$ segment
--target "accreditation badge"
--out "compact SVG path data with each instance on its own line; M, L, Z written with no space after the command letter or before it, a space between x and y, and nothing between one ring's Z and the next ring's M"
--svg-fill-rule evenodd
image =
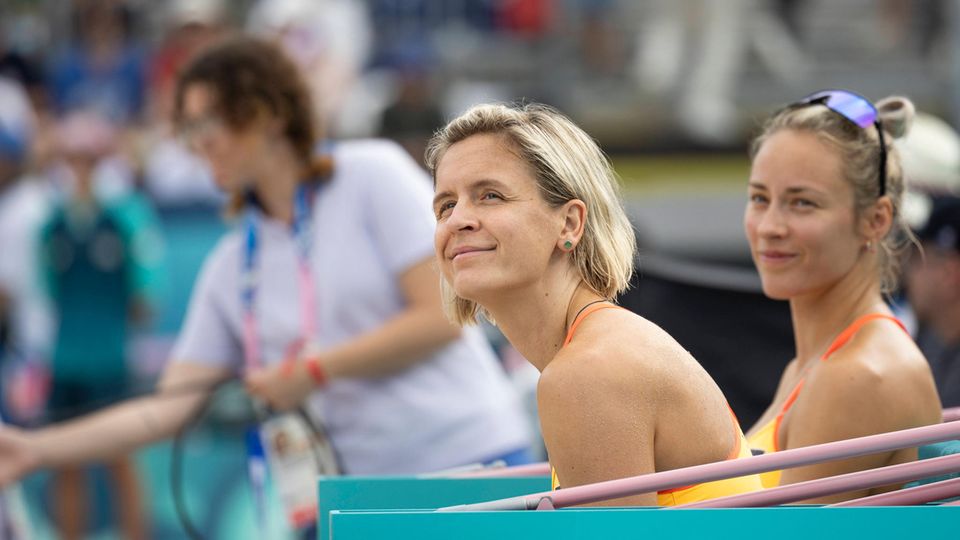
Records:
M304 415L287 413L272 417L262 424L260 431L271 477L289 523L295 528L305 528L316 521L318 509L317 480L320 475L339 474L335 454L329 441L313 429Z

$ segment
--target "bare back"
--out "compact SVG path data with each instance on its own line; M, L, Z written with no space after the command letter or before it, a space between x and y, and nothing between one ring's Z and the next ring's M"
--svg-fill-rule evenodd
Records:
M623 309L603 309L583 319L575 331L575 335L543 371L538 389L541 423L551 462L565 487L724 460L737 444L739 435L724 396L710 377L685 349L655 324ZM653 495L646 495L609 502L613 504L653 504Z

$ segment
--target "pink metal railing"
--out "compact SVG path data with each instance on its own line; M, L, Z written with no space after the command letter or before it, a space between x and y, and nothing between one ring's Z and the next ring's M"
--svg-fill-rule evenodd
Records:
M537 508L543 499L550 500L543 506L567 507L717 480L847 458L927 444L960 437L960 421L951 422L795 449L742 459L713 463L586 485L479 503L442 508L441 511L530 510ZM948 461L955 470L960 470L960 461ZM943 474L942 472L924 473L914 478ZM960 456L945 456L949 459L958 459ZM937 460L922 460L929 463Z
M899 506L923 504L939 500L960 496L960 478L951 479L905 489L860 498L829 505L831 507L876 506Z
M763 507L796 502L814 498L892 484L897 484L928 477L960 471L960 454L939 457L840 475L771 488L755 492L722 497L674 507L678 509L687 508L730 508Z

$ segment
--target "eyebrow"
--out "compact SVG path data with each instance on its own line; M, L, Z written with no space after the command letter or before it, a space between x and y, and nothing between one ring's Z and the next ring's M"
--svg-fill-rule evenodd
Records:
M808 187L802 186L793 186L786 188L785 193L790 194L800 194L807 192L818 194L823 193L816 189ZM755 189L767 191L770 189L767 186L759 182L749 182L748 186Z
M508 186L503 182L498 180L487 178L478 180L469 185L469 189L474 190L481 189L487 187L495 187L502 188ZM443 199L453 195L452 191L447 190L442 192L437 193L433 199L433 206L434 206Z
M448 191L444 191L444 192L437 193L433 199L432 206L436 206L441 200L452 195L452 192Z

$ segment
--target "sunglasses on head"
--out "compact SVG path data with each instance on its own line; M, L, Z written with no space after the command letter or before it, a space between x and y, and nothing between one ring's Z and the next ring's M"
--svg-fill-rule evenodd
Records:
M887 153L884 134L876 107L867 99L855 93L844 90L823 90L807 96L794 104L793 107L800 107L821 104L864 130L872 125L876 127L878 133L880 148L879 175L879 196L885 195Z

